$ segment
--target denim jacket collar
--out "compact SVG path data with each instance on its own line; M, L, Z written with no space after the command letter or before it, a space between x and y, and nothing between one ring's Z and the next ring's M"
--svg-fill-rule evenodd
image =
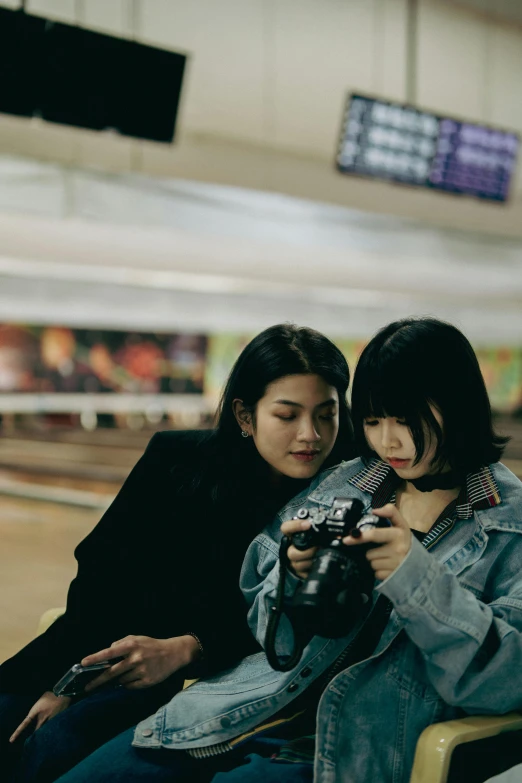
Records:
M494 507L501 503L500 492L490 467L486 466L476 472L468 474L456 508L456 514L459 519L468 519L472 517L474 511ZM358 473L348 479L349 483L358 488L370 493L374 498L386 496L388 492L393 492L401 480L395 473L390 465L381 460L374 458L367 463Z
M508 532L522 532L522 523L518 520L514 520L512 515L508 510L512 496L519 491L518 479L501 463L495 463L467 476L465 492L459 499L457 507L457 518L461 520L470 519L474 516L481 524L484 530L498 530ZM361 458L343 465L343 478L350 487L345 490L352 496L356 494L365 504L365 509L370 509L375 493L389 477L392 468L376 458L366 465ZM322 481L312 488L309 498L318 503L330 503L333 489L340 495L343 487L339 485L339 473L333 469ZM499 489L499 483L502 487L502 494Z

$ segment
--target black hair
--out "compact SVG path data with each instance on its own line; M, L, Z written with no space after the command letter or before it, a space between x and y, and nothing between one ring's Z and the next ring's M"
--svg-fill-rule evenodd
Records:
M317 374L337 390L339 399L339 431L332 451L322 467L326 468L354 456L351 416L346 397L350 379L348 364L340 349L324 335L308 327L301 327L291 324L279 324L266 329L258 335L245 347L232 368L219 403L213 440L214 462L212 495L214 499L233 495L240 489L251 488L262 493L267 493L270 468L258 453L252 438L242 438L240 428L234 414L233 403L234 399L241 399L246 410L254 417L257 404L264 395L268 386L278 379L292 375ZM292 495L297 493L303 483L294 480L295 486Z
M375 455L368 445L364 433L364 419L389 416L404 419L410 429L416 450L416 463L422 458L427 448L426 437L436 439L436 450L432 465L436 468L448 464L460 477L499 460L508 439L494 433L489 398L476 356L468 340L455 326L434 318L405 318L392 323L380 330L362 352L355 371L352 396L352 410L356 450L367 460ZM442 417L441 428L430 407L434 407Z

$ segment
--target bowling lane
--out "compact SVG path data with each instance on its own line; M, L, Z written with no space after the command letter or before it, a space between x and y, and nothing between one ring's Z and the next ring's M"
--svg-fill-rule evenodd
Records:
M102 513L96 509L74 508L64 505L17 498L0 495L0 661L4 660L33 638L39 617L47 608L63 605L69 583L75 574L75 562L73 552L76 545L96 524Z

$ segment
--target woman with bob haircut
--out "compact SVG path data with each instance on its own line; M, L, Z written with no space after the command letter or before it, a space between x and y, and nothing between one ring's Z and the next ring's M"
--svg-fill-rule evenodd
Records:
M245 605L239 589L240 567L249 542L287 501L309 483L321 468L353 455L351 419L346 399L349 369L341 351L321 333L309 328L284 323L264 330L246 346L233 367L222 396L214 431L157 432L103 519L77 548L78 574L70 586L66 612L52 627L0 667L0 756L3 781L53 781L102 744L156 710L181 688L184 678L219 671L259 648L248 630ZM124 656L93 681L84 698L56 697L52 685L75 663L91 664Z
M59 783L104 783L146 781L237 783L371 783L409 783L418 736L430 724L475 713L502 713L522 707L522 597L522 484L499 460L505 440L494 434L487 394L475 354L465 337L453 326L432 318L406 319L385 326L364 349L355 373L352 410L361 456L317 477L250 545L243 564L241 586L250 606L249 623L262 645L280 581L279 545L283 534L291 536L308 528L311 522L296 515L300 507L325 512L337 497L354 498L391 525L362 531L354 526L342 540L347 555L366 544L364 564L375 578L374 594L350 629L337 638L312 637L295 668L275 673L262 654L251 656L225 674L196 683L131 732L124 732L61 779ZM292 545L287 549L291 568L286 575L287 600L309 573L316 550L299 551ZM276 639L277 656L292 655L294 640L289 623L281 621Z
M357 366L357 381L353 386L352 402L358 413L354 423L357 452L366 460L374 457L376 453L366 435L365 425L369 418L401 417L406 411L408 425L414 443L417 463L425 453L431 439L436 445L431 473L451 471L459 478L459 486L468 473L474 473L484 466L498 462L508 439L497 436L493 430L489 400L479 365L471 345L462 333L452 325L430 318L396 321L380 331L363 352ZM444 423L444 432L441 426L440 417Z

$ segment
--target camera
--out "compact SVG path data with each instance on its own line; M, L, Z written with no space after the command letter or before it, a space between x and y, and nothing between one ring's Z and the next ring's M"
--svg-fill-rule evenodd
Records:
M279 579L275 599L270 607L265 640L265 652L269 663L276 671L290 671L297 665L307 644L314 635L330 638L339 638L348 634L353 628L371 609L375 576L365 554L376 544L344 545L341 540L355 529L359 531L382 527L391 527L391 522L372 514L365 514L363 503L357 498L338 497L334 499L330 508L325 510L302 507L293 519L309 520L312 526L308 529L294 534L291 538L283 536L280 546L280 564ZM297 587L289 605L286 600L285 583L289 564L288 549L292 544L301 551L318 546L309 576ZM294 640L292 653L281 657L276 650L276 639L281 618L285 613L293 630Z
M311 634L331 638L337 638L346 635L351 629L371 607L371 599L375 579L373 570L366 558L366 552L376 544L363 544L352 547L344 545L341 539L349 534L354 528L360 531L391 526L390 521L371 514L365 514L363 503L357 499L341 497L335 499L328 510L301 508L293 519L310 520L311 528L292 535L291 543L298 549L303 551L311 547L319 547L310 572L305 581L296 589L289 612L294 626L301 634Z

